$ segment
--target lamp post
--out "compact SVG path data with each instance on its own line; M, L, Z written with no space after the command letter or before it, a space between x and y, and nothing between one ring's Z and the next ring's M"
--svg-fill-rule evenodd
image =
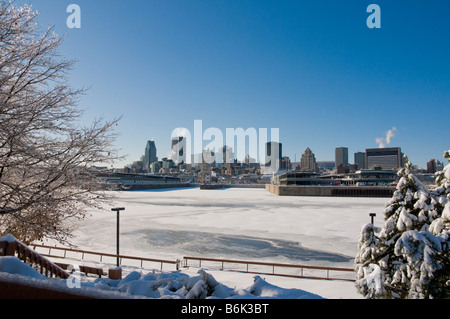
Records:
M371 221L372 224L374 224L374 217L377 215L374 213L370 213Z
M115 211L116 211L117 215L117 232L116 236L117 236L116 241L116 245L117 253L116 251L117 263L117 267L119 267L119 234L120 226L119 220L120 222L119 216L119 212L123 210L125 210L126 209L121 207L119 208L113 208L110 210Z

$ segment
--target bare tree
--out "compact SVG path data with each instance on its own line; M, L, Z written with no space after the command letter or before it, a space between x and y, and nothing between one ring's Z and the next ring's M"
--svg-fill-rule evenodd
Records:
M99 119L87 127L80 125L83 113L77 106L79 97L86 91L72 89L68 83L68 73L74 65L74 61L65 60L57 51L63 40L51 28L41 31L37 22L37 13L27 6L19 7L7 0L0 0L0 234L10 233L26 243L45 238L52 238L66 243L72 231L71 221L82 219L90 207L98 207L104 201L108 200L108 194L100 190L93 166L99 163L108 164L118 158L117 151L114 147L115 135L113 129L118 119L109 122Z

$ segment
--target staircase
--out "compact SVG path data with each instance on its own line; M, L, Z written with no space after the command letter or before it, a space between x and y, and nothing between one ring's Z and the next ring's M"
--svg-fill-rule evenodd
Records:
M10 235L5 236L0 238L0 256L13 256L18 258L32 267L36 269L43 275L49 278L57 278L66 279L70 276L67 272L57 265L39 254L21 242L17 240L14 236Z

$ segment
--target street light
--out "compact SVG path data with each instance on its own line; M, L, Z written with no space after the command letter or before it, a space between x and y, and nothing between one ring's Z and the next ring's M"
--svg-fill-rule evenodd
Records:
M119 208L113 208L110 210L115 211L116 211L117 215L117 232L116 236L117 236L116 241L117 245L116 243L117 252L116 254L117 260L117 267L119 267L119 232L119 212L123 210L125 210L126 209L121 207Z
M372 224L374 224L374 217L377 215L374 213L370 213L371 221Z

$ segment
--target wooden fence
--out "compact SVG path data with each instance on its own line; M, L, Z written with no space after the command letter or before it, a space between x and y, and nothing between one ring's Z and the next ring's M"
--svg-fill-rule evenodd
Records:
M202 262L212 262L216 264L220 264L221 266L220 270L225 270L225 264L228 264L227 270L232 271L237 271L258 274L281 276L289 277L313 279L334 280L355 281L355 276L354 269L348 268L325 267L274 263L234 260L220 259L197 257L184 257L184 267L189 267L188 260L198 261L198 267L202 268ZM352 274L344 277L334 277L330 276L330 272L350 273ZM307 271L326 273L326 276L307 274ZM293 273L288 273L280 271L280 269L292 269L297 270ZM245 269L237 267L233 267L233 265L245 265ZM248 268L252 265L252 269ZM267 271L268 268L271 271Z
M183 257L183 263L179 260L166 260L131 256L119 255L121 264L123 259L136 260L140 262L140 267L143 268L143 262L159 263L162 271L164 264L175 265L175 271L179 270L182 263L184 267L194 266L200 268L208 262L208 266L215 267L221 270L226 270L258 274L302 278L328 280L332 280L355 281L355 274L354 269L350 268L326 267L264 262L223 259L196 257ZM68 252L81 254L81 259L85 260L86 255L99 256L99 262L103 262L103 257L118 257L114 254L74 249L33 244L34 248L48 249L48 253L40 255L56 258L69 258ZM188 263L196 260L196 265ZM56 255L54 251L60 251Z
M13 256L17 257L25 263L29 264L34 268L47 277L52 278L52 277L57 278L67 279L70 275L60 267L55 264L34 251L24 244L16 240L13 241L7 240L0 242L0 256Z
M35 249L38 248L48 249L48 253L43 255L48 257L59 258L67 258L67 253L70 252L81 254L81 259L84 260L86 255L90 255L99 256L99 262L103 262L103 257L112 257L117 258L117 254L95 252L91 251L59 247L48 246L44 245L34 244L32 245ZM143 268L143 262L149 262L156 263L160 264L160 269L163 270L163 265L168 264L175 265L175 270L179 270L181 261L179 260L168 260L149 258L131 256L119 255L119 263L122 264L123 259L135 260L140 262L140 267ZM61 251L63 255L58 255L52 254L52 251L56 251Z

